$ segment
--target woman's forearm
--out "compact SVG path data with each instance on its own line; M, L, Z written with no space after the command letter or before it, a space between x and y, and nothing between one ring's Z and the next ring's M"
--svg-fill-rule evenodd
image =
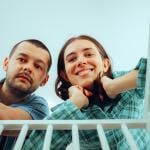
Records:
M137 79L138 75L138 70L134 70L130 72L125 75L122 76L114 79L111 79L105 76L106 77L102 77L101 81L104 88L106 92L109 97L114 97L120 93L124 92L124 91L136 88L137 85L136 84Z
M127 90L133 89L137 87L136 81L137 81L138 74L138 70L134 70L125 75L114 79L113 83L115 83L112 85L114 92L115 90L116 95L117 94L121 93Z

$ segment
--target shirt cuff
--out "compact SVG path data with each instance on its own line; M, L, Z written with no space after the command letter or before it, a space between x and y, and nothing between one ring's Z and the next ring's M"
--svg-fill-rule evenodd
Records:
M48 118L49 119L58 119L60 120L63 119L61 120L65 119L70 120L70 119L72 120L77 119L75 120L79 119L79 120L84 118L80 110L81 109L79 109L69 100L68 100L64 102L60 104L59 104L51 109L52 113L51 114Z
M135 66L135 70L138 70L138 75L137 84L137 88L141 88L145 87L146 75L147 60L146 58L141 58L138 63L136 67Z

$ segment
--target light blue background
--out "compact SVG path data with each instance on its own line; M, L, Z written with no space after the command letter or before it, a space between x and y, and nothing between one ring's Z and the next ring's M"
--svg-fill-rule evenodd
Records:
M102 43L102 44L108 52L111 57L113 62L113 66L114 70L130 70L136 65L139 58L147 56L149 24L150 22L150 0L0 0L0 60L1 64L0 69L0 77L4 76L5 74L2 69L2 63L3 59L7 56L14 44L22 40L30 38L35 38L43 41L48 47L52 53L53 63L50 73L50 79L48 83L45 87L39 89L37 93L42 95L48 100L50 107L61 101L55 96L54 89L54 83L56 75L56 69L57 59L58 53L63 44L68 38L81 34L87 34L93 36Z

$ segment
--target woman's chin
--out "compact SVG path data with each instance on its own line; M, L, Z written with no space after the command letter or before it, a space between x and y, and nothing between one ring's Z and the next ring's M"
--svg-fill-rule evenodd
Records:
M81 84L79 85L84 88L89 90L92 89L93 85L93 81L92 83L90 82L91 83L85 82L87 83Z

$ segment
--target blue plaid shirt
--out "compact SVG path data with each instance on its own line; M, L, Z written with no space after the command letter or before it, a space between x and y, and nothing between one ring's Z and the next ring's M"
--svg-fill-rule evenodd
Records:
M86 108L80 110L69 100L52 108L52 114L45 119L52 120L76 120L99 119L128 119L130 118L135 119L142 118L143 116L144 93L145 87L144 89L145 84L146 64L146 59L142 58L135 69L138 69L139 71L137 83L137 88L133 90L127 91L118 95L114 101L114 102L107 106L103 109L96 105L91 105ZM101 145L99 141L98 134L96 130L79 130L80 146L80 150L97 150L101 149ZM121 129L105 129L105 133L111 150L128 150L129 147L123 134ZM71 135L71 131L58 131L54 130L52 135L51 150L64 150L69 143L71 143L72 139ZM29 138L26 141L23 147L23 150L30 150L28 149L37 150L42 150L43 143L44 141L45 131L33 131ZM139 149L144 150L150 149L150 138L148 134L144 129L130 129L130 131ZM113 77L122 76L126 72L116 72Z

